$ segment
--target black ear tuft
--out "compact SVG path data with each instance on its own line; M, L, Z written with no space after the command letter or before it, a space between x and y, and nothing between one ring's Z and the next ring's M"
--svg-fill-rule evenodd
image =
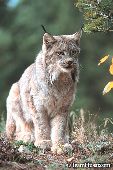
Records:
M41 26L45 33L47 33L47 32L44 26L42 24Z

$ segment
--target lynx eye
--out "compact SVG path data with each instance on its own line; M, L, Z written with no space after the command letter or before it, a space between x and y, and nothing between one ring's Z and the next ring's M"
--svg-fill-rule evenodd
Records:
M77 51L76 50L72 50L71 52L71 56L72 54L73 56L77 54Z
M58 51L57 54L58 56L63 55L64 55L64 52L62 51Z

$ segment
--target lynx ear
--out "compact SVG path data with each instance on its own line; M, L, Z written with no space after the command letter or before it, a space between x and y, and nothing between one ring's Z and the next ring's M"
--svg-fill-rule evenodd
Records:
M43 37L43 43L46 47L47 49L56 41L54 37L48 33L45 33Z
M74 36L74 38L78 46L80 45L80 41L82 34L82 30L80 30L80 31L75 33Z

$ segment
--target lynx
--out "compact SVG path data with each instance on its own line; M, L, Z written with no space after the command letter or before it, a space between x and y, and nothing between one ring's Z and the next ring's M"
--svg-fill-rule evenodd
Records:
M72 104L74 100L78 81L79 77L79 70L78 55L80 52L80 41L81 33L79 32L74 33L76 34L68 35L52 36L51 34L47 33L44 34L43 39L42 49L39 53L34 63L27 68L24 72L19 81L13 84L9 93L7 100L7 112L6 131L7 137L11 140L23 140L24 142L33 141L36 146L43 148L51 148L53 153L58 153L59 144L64 144L65 142L67 119L69 113L69 109Z

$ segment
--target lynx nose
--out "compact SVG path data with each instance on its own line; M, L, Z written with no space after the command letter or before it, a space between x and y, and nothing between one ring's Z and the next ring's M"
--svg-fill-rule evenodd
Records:
M73 59L69 59L66 61L68 65L71 65L73 63Z

